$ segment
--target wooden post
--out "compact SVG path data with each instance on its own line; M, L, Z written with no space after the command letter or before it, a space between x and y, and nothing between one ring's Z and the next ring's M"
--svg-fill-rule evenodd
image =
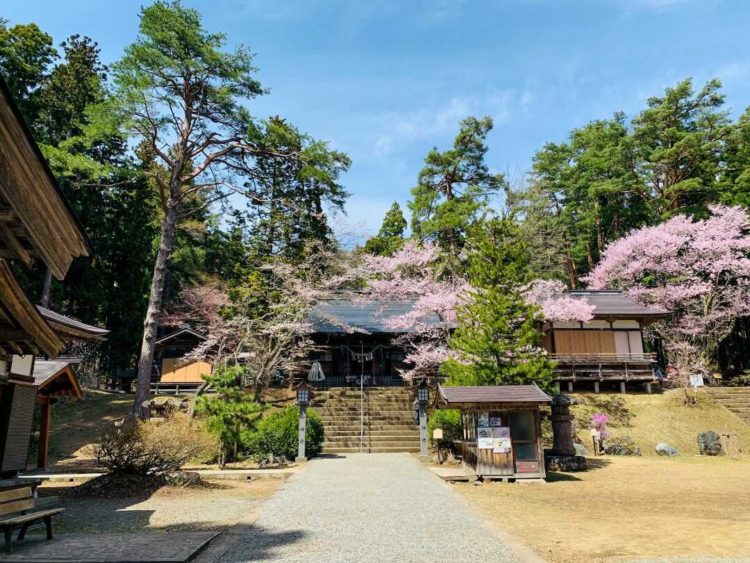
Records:
M48 458L49 438L51 414L51 407L49 399L44 399L44 402L40 403L41 411L40 432L37 450L37 465L40 469L48 467Z

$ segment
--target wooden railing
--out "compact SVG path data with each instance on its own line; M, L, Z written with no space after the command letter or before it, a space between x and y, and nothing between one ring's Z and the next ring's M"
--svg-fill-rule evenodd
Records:
M644 381L655 380L656 359L654 354L648 353L633 353L563 354L552 353L549 357L556 362L555 375L555 380L625 380L640 380Z
M654 353L613 353L571 354L551 353L550 358L560 364L567 364L571 363L580 364L619 363L651 363L657 361Z
M202 382L158 382L151 384L151 391L153 395L174 394L174 395L185 394L195 394L204 383ZM213 392L213 389L208 389L207 392Z

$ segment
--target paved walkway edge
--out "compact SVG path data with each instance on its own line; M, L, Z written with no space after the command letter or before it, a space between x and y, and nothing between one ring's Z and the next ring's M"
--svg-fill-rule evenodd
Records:
M264 504L243 518L233 526L214 537L211 542L200 551L195 557L191 559L191 563L214 563L219 560L252 529L258 519L262 513ZM285 476L285 480L290 481L297 480L307 466L307 464L303 464L294 471ZM274 495L278 494L284 487L283 485L279 490L275 491Z
M463 503L469 512L472 512L477 518L486 528L503 542L511 552L515 561L526 563L544 563L545 560L535 552L512 535L500 527L498 523L492 520L483 512L481 508L472 503L460 492L455 490L456 485L444 480L437 472L433 471L431 467L425 467L432 478L438 481L443 486L452 489L452 492L459 498L459 502ZM501 484L504 486L513 486L518 484ZM457 486L467 486L469 485L463 484ZM500 486L500 484L496 484L491 486Z

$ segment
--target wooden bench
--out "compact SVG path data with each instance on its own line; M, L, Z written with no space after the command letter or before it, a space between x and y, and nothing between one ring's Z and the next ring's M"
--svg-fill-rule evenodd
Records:
M65 508L45 508L39 509L30 486L21 486L0 491L0 526L4 530L5 548L5 553L12 553L12 536L15 529L21 527L17 540L23 540L28 529L33 522L43 521L46 529L47 540L52 539L51 516L63 512Z

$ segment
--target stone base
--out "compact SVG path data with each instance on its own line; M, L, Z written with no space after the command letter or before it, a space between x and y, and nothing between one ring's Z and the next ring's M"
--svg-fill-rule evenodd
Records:
M587 470L587 465L586 458L582 456L556 455L547 455L545 458L545 466L547 471L560 472L575 472Z

